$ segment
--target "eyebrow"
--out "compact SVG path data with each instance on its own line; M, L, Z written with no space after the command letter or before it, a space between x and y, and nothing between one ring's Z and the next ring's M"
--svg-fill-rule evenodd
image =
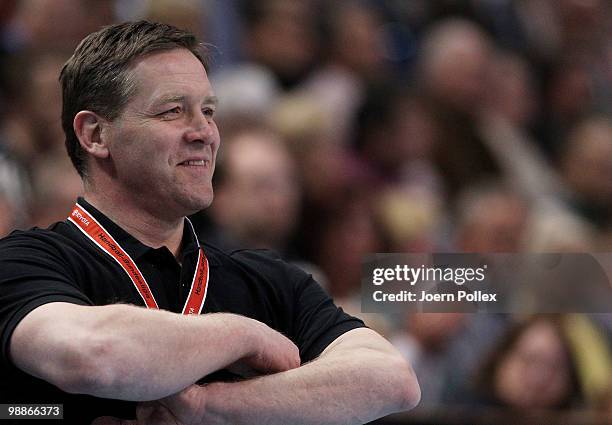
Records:
M216 105L219 103L218 98L217 96L206 96L203 103L206 104L211 104Z
M184 102L187 96L181 95L171 95L163 97L154 102L152 106L158 106L166 104L175 102L180 103ZM203 100L202 104L213 105L218 105L218 100L217 96L205 96Z

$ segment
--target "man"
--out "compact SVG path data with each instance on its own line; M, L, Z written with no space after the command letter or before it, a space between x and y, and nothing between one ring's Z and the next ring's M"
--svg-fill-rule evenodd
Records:
M217 163L215 179L215 202L208 211L212 222L212 233L220 247L228 249L239 246L268 249L283 253L285 258L291 254L288 244L295 224L298 220L301 192L296 173L296 165L285 143L274 131L261 127L251 125L230 135L224 134L224 149L222 159ZM210 235L206 233L209 242Z
M171 26L140 21L110 26L85 38L62 69L63 109L62 118L68 152L84 183L84 198L79 199L68 219L43 230L16 232L0 242L0 326L3 363L0 396L4 402L64 403L64 417L72 423L84 424L103 414L133 419L136 402L154 401L138 405L138 423L229 424L357 424L415 406L421 394L411 368L387 341L338 309L308 275L276 259L257 252L239 252L228 255L208 245L201 245L187 216L209 206L213 195L211 181L220 140L214 120L216 102L195 37ZM208 386L193 385L203 377Z

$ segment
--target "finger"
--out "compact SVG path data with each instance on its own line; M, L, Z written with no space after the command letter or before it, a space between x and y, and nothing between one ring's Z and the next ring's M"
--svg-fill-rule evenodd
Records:
M158 401L160 405L164 407L167 413L173 417L177 423L186 424L196 424L201 422L202 410L204 405L204 401L207 389L205 386L195 385L191 385L180 392L171 396L165 398Z
M169 409L158 401L141 403L137 406L137 416L139 424L148 425L181 425L179 421Z

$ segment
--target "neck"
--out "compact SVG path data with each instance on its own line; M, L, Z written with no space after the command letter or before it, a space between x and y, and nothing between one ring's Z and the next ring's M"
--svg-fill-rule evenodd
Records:
M99 193L85 190L84 199L96 208L118 225L144 244L154 248L159 248L165 245L175 257L179 259L184 223L184 217L171 220L166 219L152 213L145 208L135 205L127 199L119 199Z

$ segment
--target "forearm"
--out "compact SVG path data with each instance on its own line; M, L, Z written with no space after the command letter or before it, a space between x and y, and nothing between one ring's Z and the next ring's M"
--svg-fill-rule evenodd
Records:
M245 317L229 314L215 314L188 317L164 311L156 311L119 305L107 307L97 320L100 329L99 334L104 340L99 343L115 348L103 349L106 367L112 369L112 376L109 384L99 388L91 388L97 396L136 400L150 400L166 396L179 391L204 376L229 365L248 355L253 348L250 343L252 339L249 334Z
M16 365L25 371L52 383L68 392L128 400L154 400L178 392L209 373L227 366L254 353L258 339L257 331L266 326L246 317L229 314L211 314L200 316L185 316L164 311L151 310L127 305L112 305L96 307L85 307L62 303L55 303L39 307L23 319L16 329L11 340L11 355Z
M383 351L366 347L353 350L337 350L297 369L236 383L216 383L205 387L206 414L201 423L210 424L250 424L283 425L290 423L294 425L349 424L362 424L391 413L412 408L420 398L419 388L411 368L400 356L392 351Z

